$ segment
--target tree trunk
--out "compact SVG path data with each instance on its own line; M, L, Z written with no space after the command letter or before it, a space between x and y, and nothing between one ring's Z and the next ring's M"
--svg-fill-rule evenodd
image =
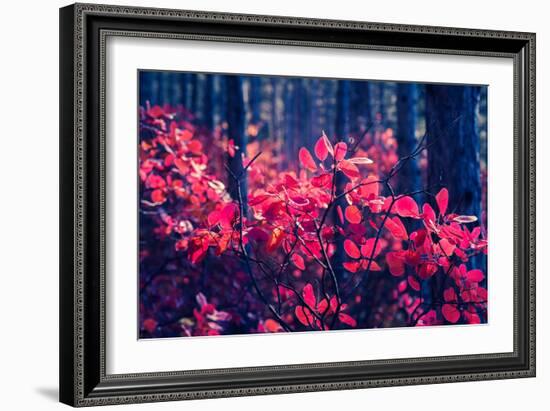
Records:
M231 75L226 77L226 97L227 101L226 106L227 134L228 139L233 139L236 147L235 155L232 157L228 155L228 168L234 176L240 176L243 170L242 157L246 152L245 123L245 116L242 83L241 77ZM242 175L240 179L241 198L246 210L247 190L247 186L246 175ZM229 175L228 179L229 183L228 186L230 195L236 200L238 200L238 186L233 178Z
M193 100L192 83L193 75L190 73L184 73L181 77L182 88L183 98L183 106L188 112L192 112L192 105L193 107L192 98Z
M445 187L449 190L449 210L462 214L474 215L480 218L481 202L481 186L479 152L480 144L477 123L477 115L480 91L480 87L474 86L452 86L426 85L426 118L428 153L428 185L432 191Z
M376 118L377 124L378 122L380 126L386 119L385 116L385 101L384 97L385 93L385 83L384 81L380 81L375 85L377 85L376 89L378 100L377 98L376 114Z
M413 83L399 83L397 86L397 122L396 137L398 145L398 155L400 159L411 154L417 146L416 133L417 112L418 94L417 85ZM421 184L420 171L418 165L418 158L414 158L406 162L399 172L396 187L398 193L405 193L415 191L421 189Z
M336 136L339 141L347 142L350 130L349 114L350 106L350 81L346 80L340 80L338 83L336 107Z
M279 108L280 92L279 81L277 77L272 77L270 80L271 96L270 127L269 136L278 149L277 154L280 155L280 149L279 145L281 134L280 129L281 127L279 115Z
M372 123L371 112L371 96L369 83L365 81L352 81L351 98L352 103L350 108L351 112L350 123L350 131L356 138L361 139L371 124Z
M261 77L257 76L252 76L249 80L249 84L248 103L250 111L250 123L254 125L259 126L261 119L261 102L262 98L261 81Z
M207 74L205 82L205 87L203 107L203 111L204 123L208 130L213 131L215 128L215 94L214 79L214 75L210 74Z
M295 79L286 79L285 82L284 109L284 116L285 130L283 138L284 152L289 165L296 162L297 144L295 137L296 126L295 126L297 114L295 111L296 93L296 83Z

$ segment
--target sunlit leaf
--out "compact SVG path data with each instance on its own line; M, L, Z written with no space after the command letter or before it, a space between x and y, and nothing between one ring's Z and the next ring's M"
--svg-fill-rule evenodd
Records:
M458 224L463 224L475 222L478 220L476 216L470 215L459 215L461 216L454 217L453 220L455 222L460 223Z
M325 133L323 132L321 136L317 141L314 148L315 154L320 161L324 161L327 157L329 153L333 156L333 147Z
M217 224L220 221L221 217L221 213L218 211L215 210L208 214L207 220L209 225L209 226L213 226Z
M372 160L366 157L355 157L348 160L352 163L355 164L365 165L372 164L373 162Z
M324 173L311 179L311 183L314 187L323 188L330 188L332 181L332 175L328 173Z
M445 215L447 210L448 204L449 194L447 189L443 187L436 196L436 201L441 215Z
M359 249L357 245L351 240L347 238L344 242L344 249L347 255L352 258L360 258L361 254Z
M347 144L344 142L338 142L334 147L334 156L336 161L340 161L344 159L347 153Z
M268 252L272 252L277 249L283 240L284 238L284 232L281 228L277 227L275 227L271 233L268 241L266 245L266 249Z
M433 226L434 222L435 224L436 218L435 213L432 207L427 203L425 203L422 208L423 214L422 212L422 216L425 222L428 226Z
M353 224L358 224L361 222L362 218L362 214L360 210L355 206L351 205L345 208L345 216L348 221Z
M399 198L394 205L394 211L402 217L406 217L419 218L419 212L418 205L412 197L408 196L404 196Z
M352 163L348 160L341 160L338 166L341 171L348 177L353 180L361 176L359 170L356 165Z
M304 147L301 147L299 151L299 159L302 166L307 169L311 171L316 171L317 167L313 158L309 151Z
M394 237L399 239L406 240L408 239L408 235L405 227L403 223L399 217L395 215L395 217L387 219L385 223L385 227L389 230Z

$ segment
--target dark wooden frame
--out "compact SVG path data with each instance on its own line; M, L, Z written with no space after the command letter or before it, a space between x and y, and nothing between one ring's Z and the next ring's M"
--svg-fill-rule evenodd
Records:
M76 4L60 9L60 235L60 401L78 406L340 389L524 377L535 376L535 34L525 33L295 18L81 4ZM111 35L212 40L432 53L508 57L514 60L514 182L514 228L514 352L506 353L396 360L386 360L198 371L181 371L125 375L109 375L105 373L104 239L105 229L104 189L105 175L104 130L105 38Z

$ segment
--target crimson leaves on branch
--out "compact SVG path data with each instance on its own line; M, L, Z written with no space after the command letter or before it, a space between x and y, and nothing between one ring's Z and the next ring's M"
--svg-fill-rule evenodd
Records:
M370 135L355 145L333 141L323 132L311 150L301 147L294 158L287 159L289 170L277 170L281 159L274 142L256 141L247 145L240 175L236 175L226 166L228 158L235 158L237 146L219 130L213 133L205 132L171 108L155 106L140 109L140 325L143 336L202 335L430 325L487 322L487 295L485 273L468 262L472 256L487 252L487 237L476 216L453 214L446 187L407 193L394 192L393 183L405 161L417 161L425 152L421 144L412 156L398 159L395 139L390 129ZM229 181L239 182L245 179L248 192L229 192ZM342 175L346 181L343 188L336 183Z

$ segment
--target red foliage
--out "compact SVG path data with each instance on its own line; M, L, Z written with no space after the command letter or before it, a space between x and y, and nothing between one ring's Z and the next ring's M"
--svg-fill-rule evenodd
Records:
M243 164L244 176L227 176L222 158L236 156L235 143L222 135L204 133L172 109L155 106L140 111L141 239L148 244L141 247L141 266L150 276L142 276L141 328L151 335L164 327L177 335L193 335L380 327L402 325L432 325L444 323L478 323L486 320L487 294L483 270L467 268L472 256L487 252L486 233L476 224L476 216L448 214L448 191L444 188L420 205L411 193L395 193L389 189L398 161L395 141L390 129L379 135L377 145L368 139L356 147L338 141L334 145L324 133L312 148L317 161L306 147L299 148L296 169L277 170L277 147L266 141L254 141L247 146ZM248 192L239 194L228 190L232 178L247 179ZM158 288L153 296L148 290L152 283ZM177 314L159 318L157 312ZM191 311L188 300L197 302ZM430 198L437 207L437 215L430 203ZM344 187L338 183L343 177Z

